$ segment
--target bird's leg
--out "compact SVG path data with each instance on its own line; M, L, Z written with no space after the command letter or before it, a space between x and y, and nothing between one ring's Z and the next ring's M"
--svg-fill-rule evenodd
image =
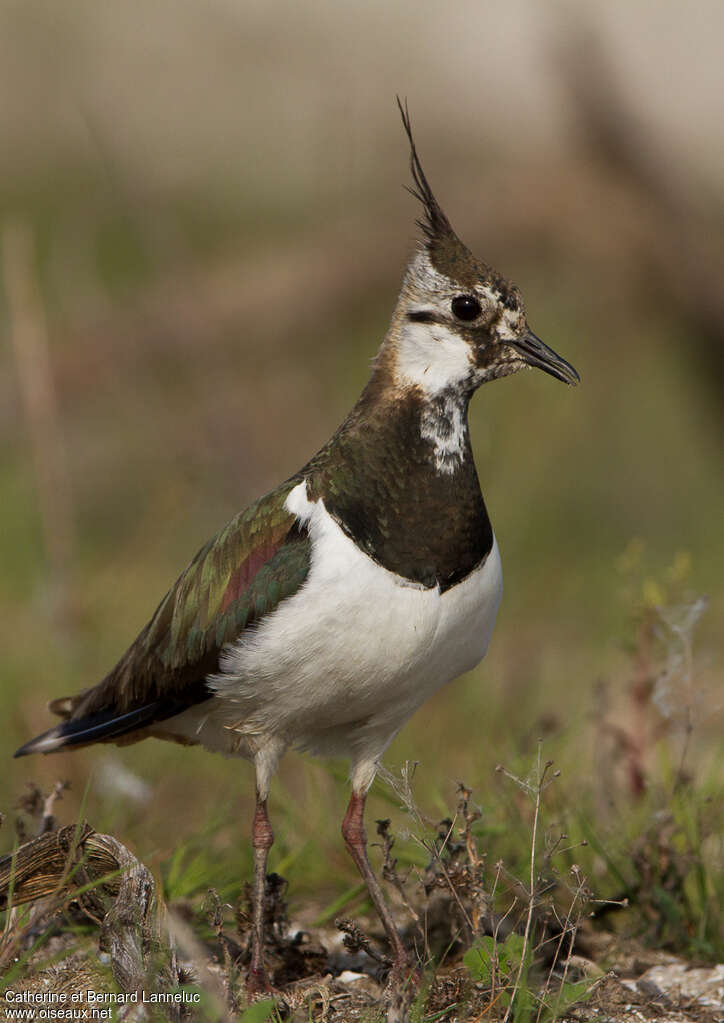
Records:
M252 841L254 861L254 872L252 896L252 918L251 961L247 983L247 990L250 996L268 992L271 988L264 966L264 925L266 868L268 852L273 843L273 833L267 812L266 798L262 798L257 791L256 806L252 831Z
M365 883L371 898L385 929L387 937L394 953L393 972L399 975L410 972L410 957L403 943L383 894L381 887L369 863L366 851L367 839L363 821L366 793L358 793L353 790L342 825L342 834L347 848Z

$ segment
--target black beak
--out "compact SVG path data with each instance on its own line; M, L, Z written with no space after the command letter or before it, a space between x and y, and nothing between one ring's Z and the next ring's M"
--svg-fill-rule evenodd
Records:
M541 369L560 380L571 385L575 385L580 382L580 377L575 368L550 348L539 338L529 330L522 338L514 341L507 340L506 343L516 350L523 358L528 365Z

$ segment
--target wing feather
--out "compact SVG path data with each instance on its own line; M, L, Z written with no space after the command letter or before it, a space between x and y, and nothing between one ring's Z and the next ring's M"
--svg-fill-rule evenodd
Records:
M311 544L306 533L298 527L296 517L284 507L285 498L298 480L293 479L240 513L199 551L163 599L149 622L109 674L100 683L72 700L70 718L77 719L111 711L121 715L152 704L158 705L158 718L164 715L164 706L182 709L209 697L204 678L217 669L219 654L224 645L237 639L243 630L275 609L282 600L296 592L308 577Z

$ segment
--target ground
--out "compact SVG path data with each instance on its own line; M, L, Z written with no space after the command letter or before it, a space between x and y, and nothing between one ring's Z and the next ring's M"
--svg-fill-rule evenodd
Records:
M479 1023L483 1020L562 1020L650 1021L712 1023L724 1019L724 965L707 964L649 947L597 920L581 878L564 920L542 885L520 918L494 910L494 892L483 887L483 862L473 838L469 793L462 789L456 826L446 820L437 834L445 836L415 884L399 874L387 821L378 826L391 901L407 944L420 952L420 968L411 981L392 981L379 921L365 912L319 925L321 906L309 902L299 914L289 917L285 881L274 873L267 880L267 963L274 987L269 1000L249 1006L244 987L249 931L248 889L235 904L222 903L216 891L164 905L150 872L114 837L99 834L85 823L56 828L52 798L44 801L39 833L0 862L0 893L5 906L12 900L0 946L4 1019L97 1018L204 1023L240 1019L245 1023L287 1020L333 1023L363 1021ZM88 1016L48 1016L69 1009Z

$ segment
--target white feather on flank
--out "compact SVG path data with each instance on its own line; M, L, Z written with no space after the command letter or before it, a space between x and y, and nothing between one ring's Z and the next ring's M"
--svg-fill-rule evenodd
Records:
M459 584L443 593L411 583L378 565L355 545L328 513L322 500L310 502L304 481L289 493L285 506L308 526L312 543L310 572L302 588L223 651L220 673L208 679L216 697L158 726L173 735L185 736L210 748L255 760L259 790L264 796L277 762L288 746L322 755L351 757L351 774L354 791L364 792L374 777L379 758L405 721L441 686L476 665L486 652L502 593L502 577L497 543L484 562Z

